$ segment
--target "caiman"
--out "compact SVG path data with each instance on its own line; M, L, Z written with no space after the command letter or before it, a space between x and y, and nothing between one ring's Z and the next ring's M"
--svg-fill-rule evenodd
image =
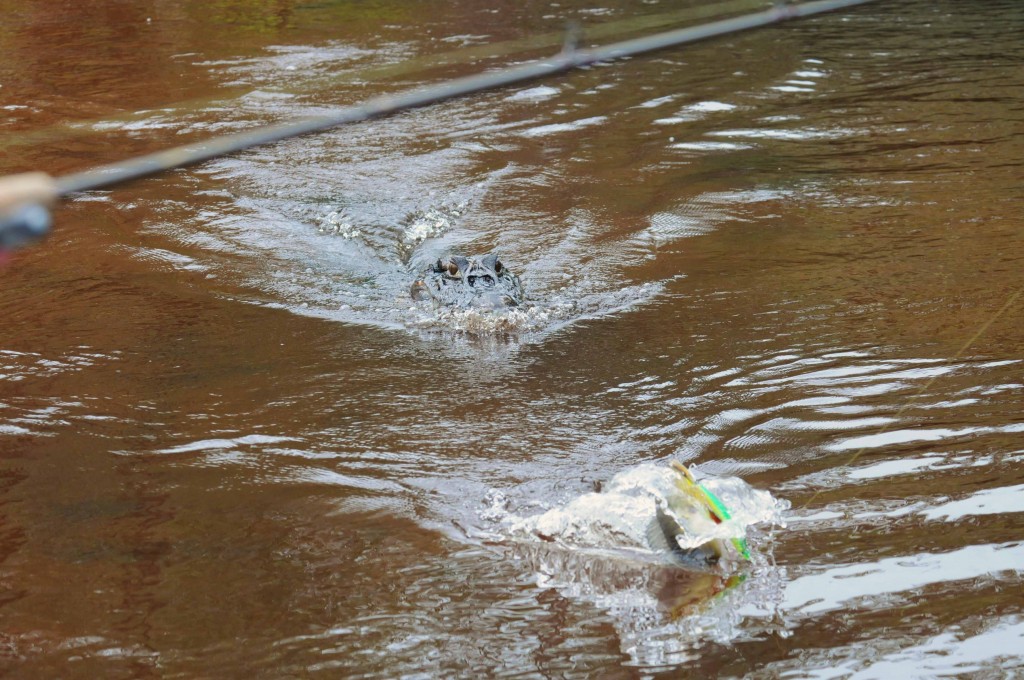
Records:
M412 284L410 292L413 299L420 300L429 299L442 306L464 308L500 309L521 306L526 298L520 278L503 265L496 254L491 253L478 257L467 257L456 255L440 258Z

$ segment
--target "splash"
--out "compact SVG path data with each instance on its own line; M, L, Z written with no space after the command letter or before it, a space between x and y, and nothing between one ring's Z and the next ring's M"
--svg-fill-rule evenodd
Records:
M346 239L351 239L359 237L363 234L352 222L352 218L347 215L343 209L340 211L331 211L323 215L317 215L317 233L337 236Z
M467 209L467 201L461 201L451 205L442 205L429 207L411 214L404 221L400 246L403 256L403 261L408 261L409 256L415 247L427 239L439 237L451 230L465 213Z
M701 480L702 485L720 499L730 512L729 518L721 522L681 515L680 493L676 483L679 474L669 466L647 463L626 470L616 475L598 492L584 494L563 505L529 517L508 516L504 522L510 534L517 539L539 540L571 549L598 549L631 552L649 561L663 561L665 556L648 538L649 528L656 520L659 508L675 513L679 524L688 529L688 534L678 538L681 548L693 548L718 540L728 540L744 536L748 527L761 524L783 525L782 515L789 503L774 498L766 491L755 489L739 478L706 478Z
M671 500L679 495L678 472L665 464L645 463L620 472L595 492L582 494L566 502L524 517L508 509L516 503L506 494L492 490L480 518L499 528L490 537L508 546L509 554L532 569L538 588L557 590L563 597L586 602L606 613L615 628L628 664L649 669L670 668L690 659L707 639L726 645L741 635L747 618L755 617L774 627L784 594L785 572L773 563L771 531L783 525L788 503L737 478L714 478L697 475L699 482L728 508L730 517L725 523L687 524L696 533L684 538L694 545L741 535L750 537L751 557L739 570L738 563L723 559L716 568L682 568L664 551L650 545L647 532L659 509L673 506Z

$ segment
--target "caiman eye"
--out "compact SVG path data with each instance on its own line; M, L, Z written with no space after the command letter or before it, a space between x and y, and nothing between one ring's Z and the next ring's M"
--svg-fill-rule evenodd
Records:
M504 268L502 264L499 260L495 260L494 266L494 270L496 274L501 274Z
M448 262L447 269L448 273L452 276L457 276L459 272L458 266L453 262Z

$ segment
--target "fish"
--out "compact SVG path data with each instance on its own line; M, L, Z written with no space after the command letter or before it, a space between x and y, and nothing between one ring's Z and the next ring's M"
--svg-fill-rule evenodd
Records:
M744 537L734 537L730 539L714 538L696 547L685 548L680 544L679 537L699 533L696 527L709 522L718 525L731 519L731 515L723 502L714 494L696 480L687 467L677 461L671 461L671 467L677 473L673 483L679 494L665 499L664 508L661 502L656 503L655 516L647 527L646 535L649 545L654 551L667 554L675 561L686 566L697 566L713 564L733 553L746 561L751 561L749 547Z

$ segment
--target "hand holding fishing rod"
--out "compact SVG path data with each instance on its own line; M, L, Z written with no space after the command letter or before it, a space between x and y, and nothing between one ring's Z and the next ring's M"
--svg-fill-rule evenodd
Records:
M0 178L0 253L17 249L41 239L48 233L52 222L49 207L56 201L58 194L57 184L51 176L42 172L32 172Z

